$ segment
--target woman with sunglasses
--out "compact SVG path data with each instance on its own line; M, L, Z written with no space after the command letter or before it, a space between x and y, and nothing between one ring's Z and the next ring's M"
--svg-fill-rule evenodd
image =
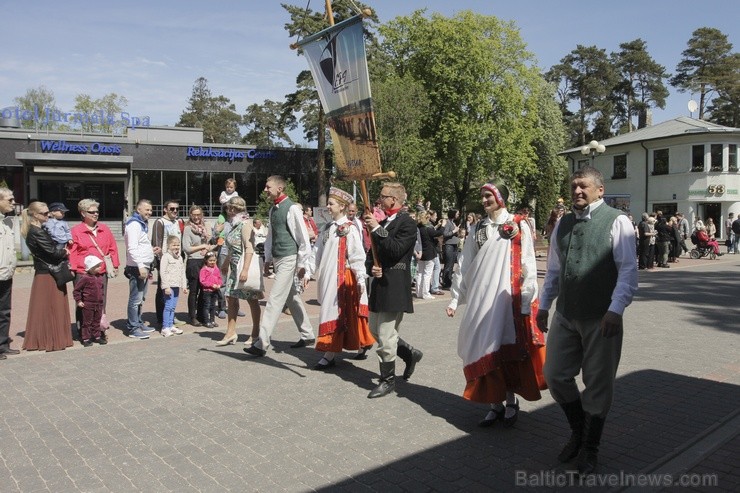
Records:
M31 306L43 304L43 308L29 309L23 344L23 350L43 350L50 351L61 350L74 345L70 331L70 316L66 285L59 289L49 270L49 265L57 265L67 259L69 253L66 247L58 247L48 232L42 227L49 217L49 209L46 203L34 201L21 214L21 232L33 257L35 273L32 284L30 298Z
M72 245L70 249L70 260L71 268L75 275L75 284L86 272L84 259L91 255L103 260L106 255L110 256L114 270L113 274L117 276L120 263L116 241L109 227L103 223L99 222L100 204L93 199L84 199L78 202L78 210L83 221L72 228ZM105 329L109 328L105 315L106 309L108 277L104 260L100 267L103 278L103 316L101 324L102 334L101 343L106 343ZM82 309L78 307L75 312L75 319L78 326L82 323Z

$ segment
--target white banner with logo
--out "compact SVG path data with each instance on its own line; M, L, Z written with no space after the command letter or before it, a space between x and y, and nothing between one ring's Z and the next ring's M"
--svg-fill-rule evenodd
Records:
M300 41L297 45L304 51L326 115L334 147L338 178L346 180L363 179L381 171L380 160L363 35L362 16L358 15Z

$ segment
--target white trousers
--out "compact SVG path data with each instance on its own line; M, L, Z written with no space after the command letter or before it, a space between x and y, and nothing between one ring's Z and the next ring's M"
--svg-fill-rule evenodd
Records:
M300 295L296 288L294 281L296 269L297 255L287 257L273 258L273 265L275 276L274 283L270 292L267 303L260 322L259 340L254 343L256 347L265 350L270 346L271 336L286 303L303 340L315 339L314 332Z
M417 298L422 298L431 296L430 291L431 282L434 269L434 260L427 260L429 261L419 260L418 265L416 279L416 294Z

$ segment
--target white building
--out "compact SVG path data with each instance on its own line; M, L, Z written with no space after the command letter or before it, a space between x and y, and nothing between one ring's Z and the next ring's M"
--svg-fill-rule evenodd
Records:
M718 236L725 238L724 222L730 212L740 215L740 172L738 168L738 146L740 142L740 128L727 127L688 117L681 117L598 142L606 147L603 153L595 152L593 156L583 155L580 147L566 150L562 153L568 160L571 171L591 163L603 173L605 180L605 198L610 205L631 212L637 221L642 213L661 210L667 213L683 212L692 225L697 218L704 220L712 216L718 230Z

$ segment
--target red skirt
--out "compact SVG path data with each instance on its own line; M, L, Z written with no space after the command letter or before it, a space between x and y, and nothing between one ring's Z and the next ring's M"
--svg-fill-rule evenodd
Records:
M367 308L361 309L356 279L350 268L344 270L345 281L338 289L339 319L323 323L319 328L319 336L316 343L315 350L323 352L340 352L344 349L349 350L357 350L365 346L370 346L374 344L375 340L369 330Z
M496 363L490 371L478 377L468 380L463 394L464 398L475 402L486 403L497 403L505 401L507 391L516 393L526 400L533 401L541 399L541 390L548 389L543 373L546 351L543 335L536 326L531 316L522 316L522 323L517 332L517 344L509 346L504 346L494 355L493 359Z
M28 315L22 349L27 350L39 350L52 351L64 349L73 345L70 312L66 285L63 290L58 289L55 281L49 273L41 273L35 275L32 283Z

